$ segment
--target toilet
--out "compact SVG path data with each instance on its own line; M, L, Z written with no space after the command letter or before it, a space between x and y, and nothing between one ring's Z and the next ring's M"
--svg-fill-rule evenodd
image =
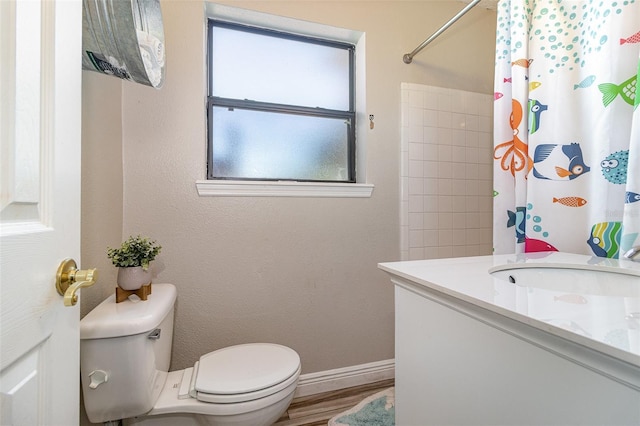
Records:
M174 308L177 295L176 287L171 284L153 284L152 292L144 301L133 296L121 303L115 303L115 295L110 296L80 321L81 355L81 376L84 404L89 420L94 424L122 420L125 425L221 425L235 425L268 426L276 422L287 409L294 395L301 369L299 354L288 347L269 343L250 343L223 348L201 356L194 366L182 370L169 372L173 332Z

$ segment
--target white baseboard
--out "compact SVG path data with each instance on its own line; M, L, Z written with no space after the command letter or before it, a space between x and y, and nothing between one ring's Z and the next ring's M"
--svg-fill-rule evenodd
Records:
M395 378L395 359L386 360L336 369L312 373L304 374L300 376L294 397L298 397L310 395L352 387L384 380Z

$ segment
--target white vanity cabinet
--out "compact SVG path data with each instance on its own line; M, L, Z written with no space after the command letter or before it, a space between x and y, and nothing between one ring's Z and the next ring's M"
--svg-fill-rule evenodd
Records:
M640 309L640 266L621 261L623 273L611 271L620 268L619 264L598 265L588 256L556 254L545 257L497 256L388 263L380 264L380 268L389 273L395 288L396 312L396 425L401 426L454 425L640 425L640 325L635 316ZM559 280L572 281L569 286L538 284L521 272L531 265L545 268L543 275L551 279L557 268L562 269ZM506 276L515 282L488 273L495 265L510 265L514 272ZM562 276L564 272L575 273L577 264L579 274L590 274L592 281L584 285L573 275ZM616 287L616 279L625 273L627 281Z

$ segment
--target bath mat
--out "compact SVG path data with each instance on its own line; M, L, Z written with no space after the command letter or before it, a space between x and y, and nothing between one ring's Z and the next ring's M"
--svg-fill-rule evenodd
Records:
M392 387L368 397L351 409L335 416L329 420L328 426L395 426L395 398L394 387Z

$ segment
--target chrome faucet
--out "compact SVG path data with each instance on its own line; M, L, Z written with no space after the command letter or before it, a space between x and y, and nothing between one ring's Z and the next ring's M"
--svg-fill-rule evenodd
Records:
M640 246L634 246L624 254L624 257L630 260L639 261L640 261L640 256L639 258L640 252ZM638 257L638 259L635 258Z

